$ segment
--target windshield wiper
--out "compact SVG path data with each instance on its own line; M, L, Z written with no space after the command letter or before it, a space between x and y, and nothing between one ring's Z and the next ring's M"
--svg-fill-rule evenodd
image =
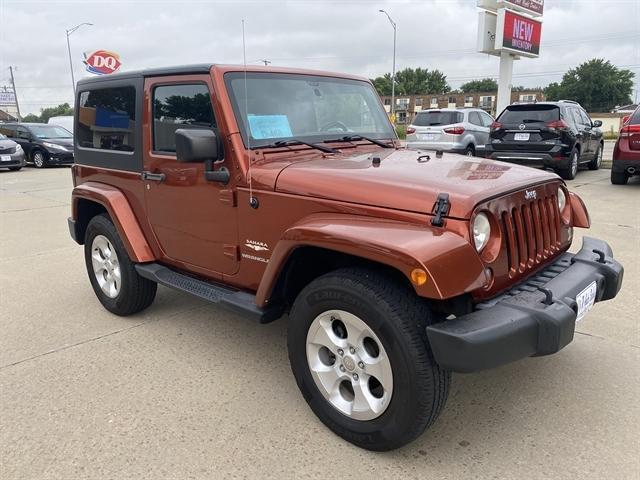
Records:
M358 135L347 135L340 139L334 140L328 140L325 142L342 141L346 141L363 140L368 141L379 146L383 148L393 148L395 147L379 140L371 138L366 136Z
M287 140L280 140L273 143L261 146L258 148L265 148L284 147L294 145L305 145L319 150L326 153L338 153L335 149L328 147L308 142L298 139L291 139Z

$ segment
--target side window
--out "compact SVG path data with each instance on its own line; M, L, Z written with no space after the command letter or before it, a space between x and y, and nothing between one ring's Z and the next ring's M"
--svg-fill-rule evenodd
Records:
M494 121L492 117L486 113L485 112L481 112L480 115L482 119L484 127L490 127Z
M15 137L15 133L16 127L12 126L4 125L0 124L0 133L8 137L9 138L13 138Z
M136 119L135 114L136 91L134 86L96 89L82 92L80 96L76 142L81 147L123 152L133 152L135 148Z
M28 131L26 128L22 127L17 127L16 138L27 140L28 140L30 136Z
M479 126L483 126L479 113L474 111L469 113L469 122L472 124Z
M577 108L572 108L569 109L569 110L571 117L572 120L575 126L579 126L583 123L579 112Z
M586 112L584 110L580 109L579 108L579 112L582 118L582 123L586 126L591 126L592 124L592 122L590 118Z
M175 153L176 149L175 138L175 130L180 129L211 129L216 127L209 91L207 86L203 84L180 84L176 85L157 86L153 91L153 150L158 151Z

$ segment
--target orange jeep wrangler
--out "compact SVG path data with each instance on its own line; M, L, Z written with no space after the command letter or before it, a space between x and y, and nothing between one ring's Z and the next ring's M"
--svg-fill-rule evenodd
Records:
M576 324L596 302L614 298L622 285L623 271L606 242L586 237L578 254L568 253L575 227L588 228L591 221L583 203L555 174L516 165L437 152L404 150L370 81L354 76L292 69L226 66L207 64L125 73L83 80L77 84L72 210L69 226L72 238L84 247L86 266L94 292L106 309L118 315L132 315L152 305L159 284L185 292L266 323L288 314L288 349L292 372L305 399L322 422L341 437L370 450L390 450L412 441L434 422L446 403L452 372L475 372L527 357L555 353L572 341Z

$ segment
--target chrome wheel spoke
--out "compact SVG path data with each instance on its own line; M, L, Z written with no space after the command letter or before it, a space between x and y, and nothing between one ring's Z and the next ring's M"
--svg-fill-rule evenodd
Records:
M392 386L392 373L390 363L387 358L383 358L380 356L377 358L362 358L365 365L364 371L366 372L367 377L371 376L378 380L385 390L390 390Z
M100 288L104 294L111 298L117 297L121 287L121 271L118 259L117 254L110 241L104 235L98 235L92 240L91 251L91 262L95 278Z

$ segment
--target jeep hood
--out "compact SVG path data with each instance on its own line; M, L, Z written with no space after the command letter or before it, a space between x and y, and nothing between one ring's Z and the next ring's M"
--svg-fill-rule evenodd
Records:
M518 165L445 153L439 157L433 152L423 152L400 149L352 156L340 155L293 162L283 168L277 177L274 188L277 192L335 200L344 202L430 214L439 193L448 193L451 204L449 217L465 219L469 218L475 206L482 201L533 185L559 180L556 174ZM371 159L377 156L381 160L378 166Z

